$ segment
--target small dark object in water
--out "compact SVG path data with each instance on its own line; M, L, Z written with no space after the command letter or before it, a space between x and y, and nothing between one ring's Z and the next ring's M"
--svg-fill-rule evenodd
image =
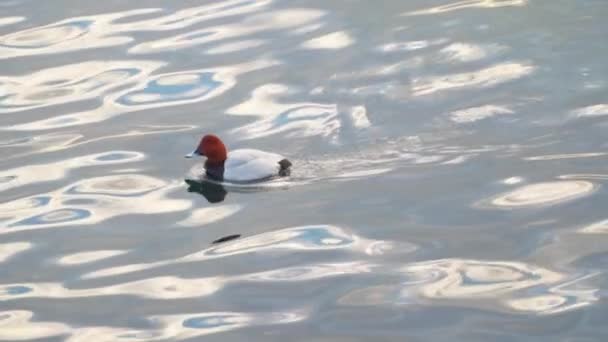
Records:
M238 238L242 235L238 234L234 234L232 235L226 236L216 240L212 242L212 244L216 244L225 242L233 240Z
M280 165L279 176L289 176L290 174L292 163L287 159L283 159L277 163Z

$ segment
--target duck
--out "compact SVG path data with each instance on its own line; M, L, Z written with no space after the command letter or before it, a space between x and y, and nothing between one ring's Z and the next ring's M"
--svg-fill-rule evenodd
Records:
M279 154L252 149L238 149L228 152L227 148L220 138L213 134L206 134L201 139L195 150L184 156L189 159L198 156L207 157L204 165L206 177L209 179L221 182L228 182L243 183L256 182L268 180L277 177L284 177L290 175L292 163L287 159Z

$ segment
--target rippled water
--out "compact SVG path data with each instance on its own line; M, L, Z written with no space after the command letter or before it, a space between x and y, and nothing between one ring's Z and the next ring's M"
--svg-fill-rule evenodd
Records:
M608 5L605 0L572 1L500 0L426 1L289 1L251 0L159 2L10 0L0 4L0 340L70 341L265 340L332 341L498 341L531 340L590 341L606 339L608 234L607 200L608 50L606 43ZM231 148L250 147L282 153L295 164L291 178L259 185L184 183L200 167L182 158L205 132L216 132ZM211 243L229 234L241 237L221 243Z

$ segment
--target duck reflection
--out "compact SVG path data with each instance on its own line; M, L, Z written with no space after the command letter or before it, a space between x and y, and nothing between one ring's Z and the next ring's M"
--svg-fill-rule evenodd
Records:
M210 181L206 179L201 179L197 181L188 179L184 180L188 186L187 192L196 192L202 195L211 203L218 203L224 201L227 194L226 189L222 185L215 182Z

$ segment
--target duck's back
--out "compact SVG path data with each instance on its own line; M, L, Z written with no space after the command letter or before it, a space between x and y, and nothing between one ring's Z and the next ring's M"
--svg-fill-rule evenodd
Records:
M252 149L240 149L229 152L225 165L224 180L229 181L254 181L269 178L278 175L281 167L279 163L284 159L281 155Z

